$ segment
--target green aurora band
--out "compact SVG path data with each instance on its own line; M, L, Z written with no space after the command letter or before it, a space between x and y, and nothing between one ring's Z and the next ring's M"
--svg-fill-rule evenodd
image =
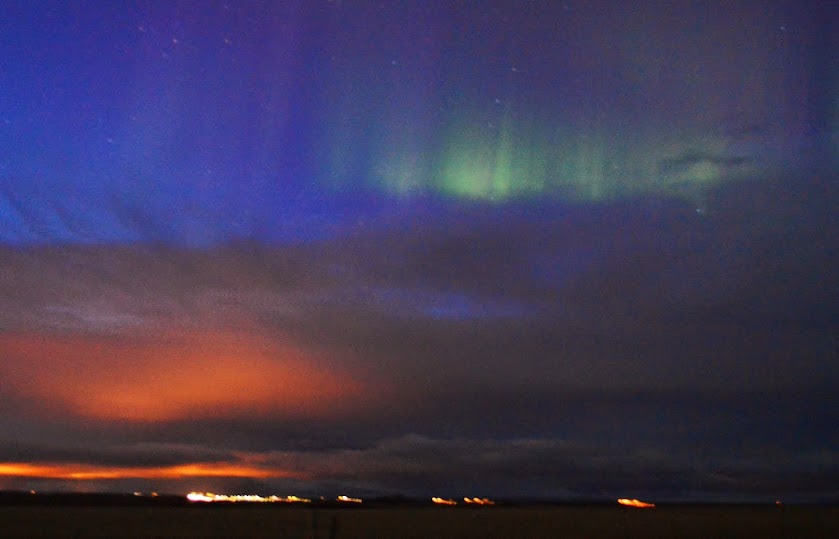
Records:
M780 143L760 137L686 136L658 144L629 136L610 136L606 130L572 128L546 135L544 130L515 128L506 118L495 132L468 125L451 130L442 149L429 159L416 153L421 144L409 144L401 151L391 150L383 154L372 170L377 185L388 193L403 196L424 192L431 192L453 198L500 203L507 201L549 197L580 201L608 201L641 194L656 194L679 197L699 204L707 191L715 186L777 167L779 163L763 158L769 148Z

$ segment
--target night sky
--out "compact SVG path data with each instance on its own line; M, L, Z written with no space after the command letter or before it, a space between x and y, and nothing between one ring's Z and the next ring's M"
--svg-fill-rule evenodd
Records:
M656 500L822 500L839 498L839 8L835 2L399 1L116 1L5 2L0 19L0 489L383 495L579 498L645 497Z

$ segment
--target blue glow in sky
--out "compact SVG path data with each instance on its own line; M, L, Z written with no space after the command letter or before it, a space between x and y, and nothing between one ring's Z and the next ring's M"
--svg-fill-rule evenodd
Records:
M835 120L815 122L814 115L835 116L835 106L818 75L820 29L812 14L776 8L758 12L745 7L685 18L677 5L658 10L648 5L626 15L614 6L592 18L588 5L532 8L551 15L545 18L503 6L384 6L362 2L236 6L222 3L164 5L152 2L126 8L48 5L11 8L2 29L3 75L3 238L7 241L160 241L203 246L240 238L308 239L377 215L380 205L426 195L499 204L509 200L613 200L628 196L671 196L702 204L721 184L780 168L817 128L835 129Z
M837 148L837 7L829 2L554 2L411 2L345 1L108 3L91 2L10 2L0 18L0 381L0 488L77 488L71 481L25 472L36 465L89 467L212 463L245 473L224 478L132 476L86 484L93 490L208 490L245 485L251 490L353 488L365 492L602 497L626 496L628 486L656 498L836 500L839 456L835 422L839 320ZM452 465L427 470L430 455Z

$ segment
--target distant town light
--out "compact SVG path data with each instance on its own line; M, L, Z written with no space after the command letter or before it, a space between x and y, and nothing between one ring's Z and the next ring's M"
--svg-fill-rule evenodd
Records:
M487 505L493 505L496 503L488 498L468 497L464 497L464 501L466 504Z
M239 502L256 503L310 503L309 499L303 498L296 496L286 496L282 497L274 495L266 497L255 495L229 495L209 493L190 492L185 496L189 501L196 502L231 502L235 503Z
M656 504L639 501L641 500L633 499L622 498L617 500L619 504L631 507L642 508L654 508Z

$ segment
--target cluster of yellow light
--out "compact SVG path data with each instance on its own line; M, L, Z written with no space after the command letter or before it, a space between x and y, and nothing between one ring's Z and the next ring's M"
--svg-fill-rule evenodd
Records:
M268 496L252 495L231 495L210 493L190 492L185 496L189 501L196 502L232 502L261 503L311 503L310 499L293 496L278 496L274 495ZM362 499L343 495L336 498L338 502L356 503L362 503Z
M468 497L464 497L464 501L466 504L487 505L494 505L495 502L487 498L480 498L474 497L470 498Z
M458 503L454 500L440 497L432 497L432 502L436 504L445 505L455 505Z
M652 503L643 502L639 500L635 499L630 499L622 498L617 500L619 504L632 507L641 508L652 508L656 505Z
M102 480L132 478L155 479L177 479L185 477L239 477L256 478L287 477L292 475L286 472L233 464L215 463L199 463L160 467L108 467L84 464L37 464L0 462L0 476L15 477L29 477L76 480Z
M185 496L189 501L196 502L235 502L262 503L308 503L312 500L295 496L286 496L282 497L274 495L266 497L255 495L229 495L208 493L191 492Z

